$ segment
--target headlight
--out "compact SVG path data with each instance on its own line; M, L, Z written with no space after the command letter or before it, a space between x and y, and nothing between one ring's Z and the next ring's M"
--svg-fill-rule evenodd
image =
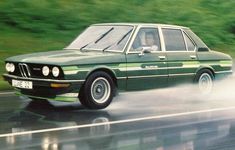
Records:
M5 65L7 72L10 72L11 68L10 70L10 63L6 63L6 67Z
M15 70L15 66L12 62L11 67L11 72L14 72Z
M15 70L15 65L12 63L7 63L6 66L6 70L9 72L14 72Z
M59 68L57 67L53 67L52 72L52 73L54 77L58 77L60 72Z
M50 72L50 70L48 66L44 66L42 69L42 73L44 76L48 76Z

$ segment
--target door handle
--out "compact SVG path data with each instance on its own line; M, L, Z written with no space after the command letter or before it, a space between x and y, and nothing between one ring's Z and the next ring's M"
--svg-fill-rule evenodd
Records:
M196 56L194 55L190 55L191 60L192 59L196 59Z
M165 60L166 58L166 56L158 56L160 60Z

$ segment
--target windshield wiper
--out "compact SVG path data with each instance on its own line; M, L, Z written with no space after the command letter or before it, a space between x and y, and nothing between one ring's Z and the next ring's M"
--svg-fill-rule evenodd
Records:
M126 33L117 43L118 46L126 37L126 36L130 34L133 29L132 29Z
M115 28L113 26L112 28L108 30L108 31L103 34L94 42L96 44L97 43L103 38L110 32ZM90 42L87 44L86 44L80 48L81 51L85 48L92 43L93 43L93 42L94 41Z
M130 34L133 29L132 29L129 31L124 35L123 35L117 43L116 42L112 44L111 44L103 49L102 51L104 51L111 47L111 46L115 44L118 45L126 38L126 36Z
M113 27L99 37L94 43L96 44L97 43L102 39L115 28Z
M89 44L86 44L80 48L80 52L81 51L91 43L87 43Z

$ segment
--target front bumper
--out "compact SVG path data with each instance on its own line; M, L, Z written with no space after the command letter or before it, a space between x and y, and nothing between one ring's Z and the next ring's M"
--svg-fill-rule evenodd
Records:
M60 101L73 102L80 99L78 99L78 94L81 87L84 82L84 80L61 80L47 79L27 78L17 76L13 75L5 74L3 76L4 80L8 81L10 85L11 84L12 86L12 80L29 81L33 82L33 89L28 89L14 88L16 89L18 94L23 95L24 95L30 98L34 98L43 99ZM61 86L62 87L52 86L53 85L69 85L65 87ZM77 96L76 94L77 92Z

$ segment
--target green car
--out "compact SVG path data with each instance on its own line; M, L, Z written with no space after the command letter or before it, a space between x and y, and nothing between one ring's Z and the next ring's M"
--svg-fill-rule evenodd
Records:
M8 73L3 75L4 79L14 87L18 94L26 96L34 100L49 100L69 102L74 102L80 100L81 104L90 109L102 109L108 106L118 91L143 90L170 86L182 83L197 83L199 87L197 91L207 93L211 91L214 79L232 74L232 59L229 55L211 50L187 27L161 24L117 23L109 23L107 24L96 24L90 26L83 32L67 47L63 50L22 55L11 57L6 60L6 69Z

